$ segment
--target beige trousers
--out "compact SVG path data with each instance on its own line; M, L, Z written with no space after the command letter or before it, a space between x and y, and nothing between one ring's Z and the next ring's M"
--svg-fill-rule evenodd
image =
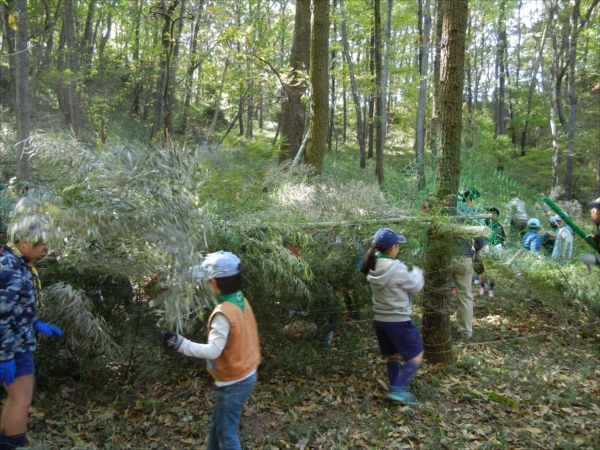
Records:
M467 256L459 256L452 259L451 265L452 267L452 280L456 288L456 294L458 306L456 315L458 330L463 333L470 339L472 336L473 307L472 283L473 271L472 259Z

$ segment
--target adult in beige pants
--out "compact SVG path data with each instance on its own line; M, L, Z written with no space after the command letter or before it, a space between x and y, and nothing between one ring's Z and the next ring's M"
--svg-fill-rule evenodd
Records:
M457 324L459 332L468 340L472 338L473 306L472 284L473 270L473 261L471 256L464 256L460 255L453 258L451 262L452 272L452 280L456 288L457 309L456 316Z

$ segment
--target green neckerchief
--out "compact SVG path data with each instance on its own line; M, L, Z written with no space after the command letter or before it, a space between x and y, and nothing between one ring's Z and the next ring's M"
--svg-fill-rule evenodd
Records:
M228 301L240 307L242 311L244 311L245 303L243 294L241 290L233 293L227 294L222 294L217 297L218 304Z
M376 252L375 255L376 258L379 259L393 259L390 256L384 253L380 252Z

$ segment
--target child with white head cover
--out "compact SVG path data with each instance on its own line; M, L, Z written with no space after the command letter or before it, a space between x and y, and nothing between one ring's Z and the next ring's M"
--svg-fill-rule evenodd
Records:
M242 449L237 435L243 406L252 392L257 379L257 368L260 362L260 348L256 321L251 306L242 293L242 274L243 266L239 258L231 252L220 251L206 255L199 269L194 267L192 271L194 276L207 279L218 302L208 320L208 343L204 344L195 343L174 332L163 332L163 345L189 356L207 359L207 369L215 381L217 390L216 403L213 410L208 441L206 446L207 450L223 449Z

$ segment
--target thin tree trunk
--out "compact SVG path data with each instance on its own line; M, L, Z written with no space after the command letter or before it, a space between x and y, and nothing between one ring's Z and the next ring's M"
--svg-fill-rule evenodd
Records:
M180 13L179 17L177 20L177 34L175 38L171 38L170 48L172 49L172 53L169 59L169 79L167 95L168 99L167 104L169 108L166 124L166 128L169 130L169 134L173 134L173 118L172 109L175 103L176 70L176 66L179 59L179 53L181 45L181 41L185 19L187 2L186 0L181 0Z
M556 23L557 19L553 16L557 13L558 4L558 0L553 0L549 9L551 35L552 39L551 83L551 95L550 124L553 144L552 161L552 174L551 197L555 199L558 197L557 189L558 183L558 172L559 150L557 122L558 108L558 56Z
M65 44L67 49L66 62L66 66L70 71L71 80L67 86L67 98L69 113L70 123L75 136L79 138L81 133L80 127L81 125L81 99L77 89L78 63L77 48L75 42L75 35L73 17L73 0L65 0L64 5L64 20Z
M356 127L357 131L357 139L359 144L360 154L360 168L366 168L365 141L365 136L359 96L355 77L353 61L351 57L348 41L344 7L344 1L340 0L340 11L342 22L341 26L342 30L342 37L345 57L348 68L351 84L352 95L355 108L356 118L357 123ZM344 141L345 143L346 129L346 125L344 127ZM343 120L345 124L347 120Z
M436 13L435 50L434 53L433 74L432 91L432 112L430 140L430 145L432 160L432 166L435 170L438 146L439 110L439 94L440 72L440 61L443 18L444 0L437 0Z
M381 108L382 144L380 145L384 146L386 140L388 120L387 117L388 90L389 66L390 55L391 27L392 5L392 0L387 0L386 15L385 40L385 47L383 61L382 89L381 102Z
M542 61L543 51L548 24L546 24L543 31L537 56L533 63L526 108L526 111L522 126L520 147L520 156L525 156L526 152L527 138L528 125L531 112L531 107L537 81L537 76L541 61Z
M368 114L364 114L366 127L367 127L367 134L368 146L367 159L373 158L374 154L374 125L375 103L376 98L375 94L372 90L368 96ZM371 79L375 80L375 61L374 46L375 38L374 29L371 29L371 34L369 52L369 68Z
M81 57L81 69L84 79L86 79L92 66L93 46L94 41L93 36L93 28L96 0L90 0L89 3L84 32L79 46Z
M430 8L430 0L424 0L422 9L423 23L423 27L421 36L421 49L419 95L416 128L415 149L417 164L417 173L419 190L423 190L425 186L424 153L425 143L425 115L427 88L428 67L429 47L431 23Z
M335 76L334 72L335 68L335 62L336 54L335 49L332 49L331 54L331 86L330 90L331 94L331 98L329 120L328 136L327 140L328 146L328 153L330 153L332 149L332 142L334 129L334 125L335 104L336 100L335 93L336 86L335 81ZM337 41L337 24L338 23L334 22L333 27L333 41ZM337 4L337 0L333 0L333 10L335 11Z
M304 160L306 164L314 166L318 175L322 172L327 136L328 91L329 28L330 22L329 0L312 0L310 60L310 77L312 89L308 144L305 151Z
M504 61L504 57L506 42L506 31L504 19L505 5L505 0L501 0L499 14L497 25L497 41L496 50L495 73L496 86L495 99L495 124L494 139L505 133L505 84Z
M344 144L346 143L347 127L347 104L346 89L346 85L347 84L343 83L343 131L342 140Z
M379 184L382 184L384 180L383 163L384 149L382 116L385 105L382 101L382 75L383 77L381 42L381 0L374 0L375 46L374 44L375 54L375 68L376 76L375 80L376 90L376 110L374 119L375 129L375 139L376 167L375 171Z
M569 74L567 82L568 84L568 95L570 107L569 124L567 136L567 152L565 168L564 190L565 194L565 200L569 201L572 200L573 181L573 164L575 156L575 140L576 126L577 104L577 98L575 90L576 76L576 64L577 48L579 29L578 30L580 0L571 0L571 14L570 18L571 28L569 38L569 51L568 58Z
M227 71L228 70L229 60L226 60L224 69L219 90L219 93L216 101L215 110L209 131L206 139L206 143L210 142L213 133L215 128L216 123L220 109L220 105L225 83ZM241 122L242 120L242 116L239 116Z
M106 33L102 36L102 40L100 44L98 59L98 76L99 84L103 85L106 66L104 55L106 45L110 37L112 28L112 13L109 13L107 17L107 28Z
M441 154L436 175L435 199L436 207L442 207L444 211L454 213L456 206L456 194L458 190L460 171L460 152L462 121L462 109L464 74L465 44L468 10L468 0L452 0L445 3L441 49L440 98L440 126L439 130ZM451 255L448 249L452 239L443 233L438 232L434 224L428 234L425 267L426 279L424 300L423 327L425 356L430 364L442 363L451 364L454 360L451 345L449 311L448 313L450 272L449 268Z
M28 60L28 36L27 13L27 0L15 0L14 9L18 15L17 22L19 26L16 32L15 41L15 47L16 53L15 57L16 93L16 103L17 141L17 179L24 181L29 181L29 163L30 155L28 152L30 137L30 114L29 95L28 72L29 65Z

